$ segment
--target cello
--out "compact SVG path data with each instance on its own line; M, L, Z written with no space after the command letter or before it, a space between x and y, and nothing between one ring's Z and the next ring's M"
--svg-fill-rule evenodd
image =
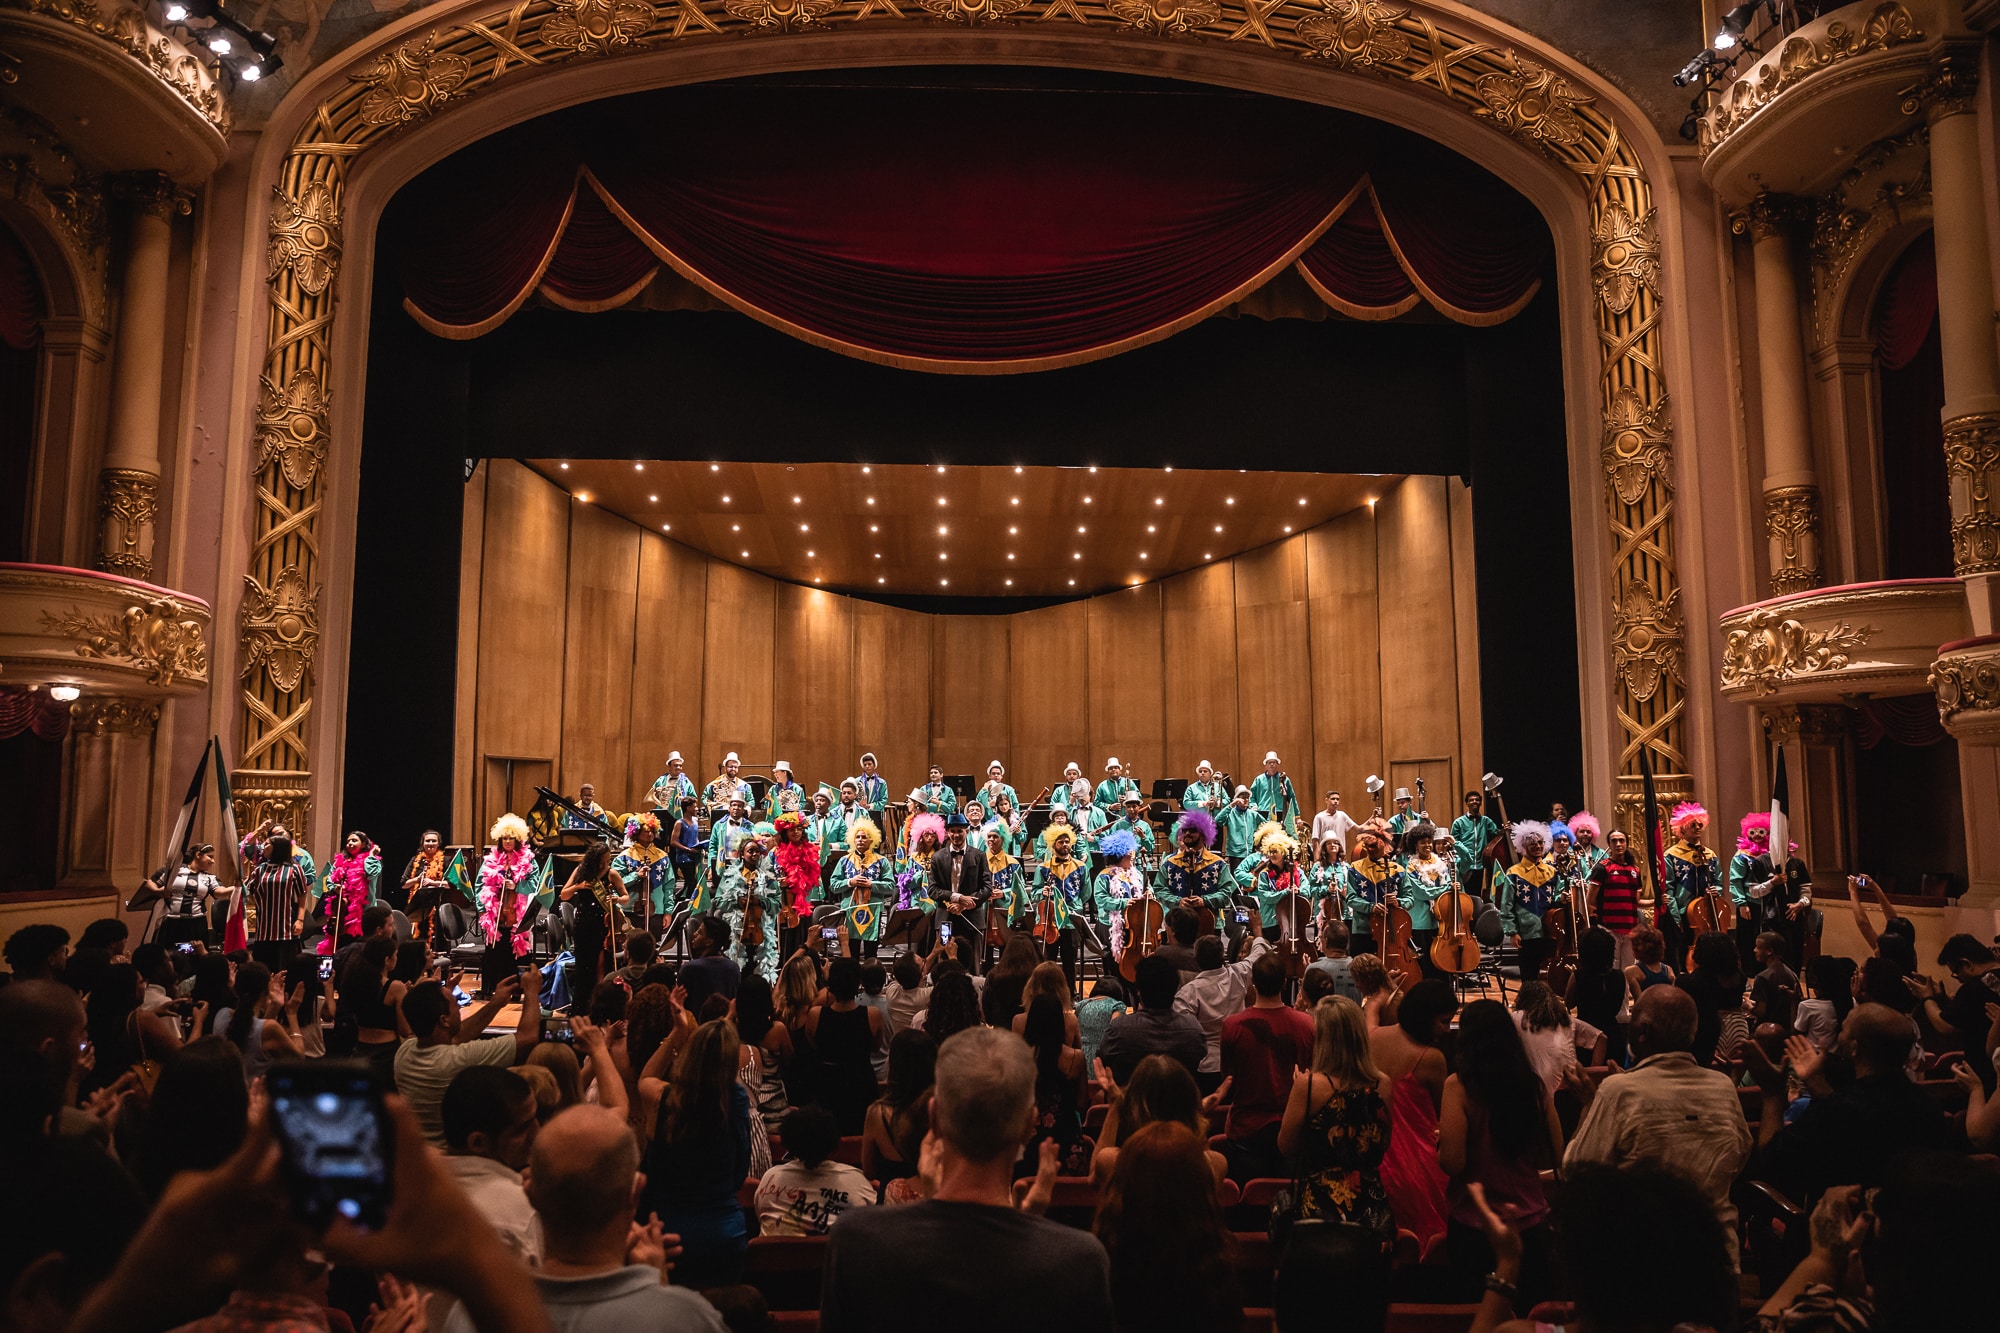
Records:
M1450 888L1432 907L1438 926L1438 934L1431 947L1430 956L1434 965L1449 975L1465 975L1476 970L1481 960L1481 950L1473 931L1477 908L1471 896L1459 887L1455 860L1447 859Z
M1412 927L1410 914L1392 894L1371 908L1371 917L1380 927L1375 933L1382 949L1382 961L1386 970L1404 986L1413 986L1423 979L1423 972L1411 938Z
M1284 974L1288 980L1299 980L1317 952L1307 938L1306 928L1311 918L1311 906L1301 893L1294 890L1287 890L1279 895L1274 910L1278 936L1277 951L1285 969Z
M1688 929L1688 947L1684 962L1691 967L1694 940L1704 933L1728 932L1733 924L1733 914L1726 892L1716 878L1709 876L1709 881L1703 892L1690 900L1685 912ZM1707 848L1703 846L1691 849L1698 853L1697 866L1704 870L1713 863Z
M1122 909L1126 936L1125 947L1118 961L1119 974L1128 984L1136 984L1138 963L1145 957L1157 951L1164 928L1164 908L1149 888L1138 898L1128 901Z

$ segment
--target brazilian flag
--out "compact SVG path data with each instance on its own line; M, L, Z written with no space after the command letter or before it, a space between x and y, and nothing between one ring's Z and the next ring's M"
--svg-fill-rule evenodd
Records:
M551 910L556 891L552 875L554 856L544 858L521 892L532 897L546 910Z
M447 865L444 877L447 884L458 893L467 905L474 905L476 897L469 880L464 848L454 852Z

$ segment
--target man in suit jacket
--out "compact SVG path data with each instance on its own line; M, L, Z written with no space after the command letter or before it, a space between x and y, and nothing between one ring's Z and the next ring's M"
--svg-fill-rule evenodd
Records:
M948 913L940 912L938 920L955 919L955 930L972 929L975 933L974 945L969 955L976 963L982 951L976 938L984 933L986 922L986 904L992 888L985 850L968 845L968 822L963 814L955 811L946 818L947 843L933 854L931 869L932 896Z

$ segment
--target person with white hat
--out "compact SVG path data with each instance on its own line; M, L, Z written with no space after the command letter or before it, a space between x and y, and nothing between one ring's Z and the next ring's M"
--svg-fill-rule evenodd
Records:
M1219 835L1221 853L1232 866L1253 852L1253 841L1257 828L1266 819L1253 804L1253 788L1238 785L1231 803L1222 810L1215 820Z
M725 815L732 800L743 799L747 808L750 795L747 785L740 777L740 760L737 752L731 751L724 756L720 774L703 789L701 800L703 808L709 812L711 819L720 819Z
M1229 791L1208 759L1198 762L1195 779L1183 790L1181 803L1184 810L1205 809L1214 818L1230 798Z
M1121 762L1115 756L1109 758L1105 766L1106 778L1096 788L1094 802L1107 822L1123 817L1125 796L1139 794L1138 782L1125 774Z
M1150 819L1146 817L1144 799L1136 790L1125 794L1123 811L1103 831L1102 838L1117 832L1130 832L1136 840L1137 850L1150 859L1155 850L1156 834Z
M949 815L957 809L957 793L945 782L942 768L936 764L929 766L927 783L911 793L911 801L920 802L923 810L941 817Z
M664 773L655 782L648 794L656 815L661 815L663 824L668 817L677 817L682 799L697 797L697 789L685 773L685 763L681 752L673 749L667 757Z
M1012 786L1005 782L1005 769L1000 760L995 759L988 764L988 779L981 789L981 802L986 811L994 811L997 807L999 798L1003 795L1007 797L1013 807L1019 808L1019 795Z
M1263 771L1254 779L1250 789L1252 804L1262 819L1276 820L1290 830L1301 814L1289 775L1282 769L1277 751L1271 750L1264 756Z
M1427 812L1414 811L1412 794L1408 788L1398 786L1394 793L1394 811L1388 821L1391 831L1400 839L1402 835L1419 824L1430 822Z
M865 813L881 828L888 802L888 785L885 778L878 772L878 761L874 752L864 752L859 759L860 773L855 780L857 784L857 798Z
M1068 809L1091 802L1092 790L1079 765L1073 761L1065 765L1062 781L1052 785L1051 808Z
M802 814L808 798L802 785L795 780L791 764L788 760L780 759L773 763L773 782L767 797L766 811L767 817L774 820L781 814Z

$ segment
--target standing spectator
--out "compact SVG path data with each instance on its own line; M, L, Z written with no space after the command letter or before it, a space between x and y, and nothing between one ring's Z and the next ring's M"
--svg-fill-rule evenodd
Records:
M1787 964L1785 935L1775 930L1767 930L1757 934L1752 943L1753 956L1759 969L1751 983L1752 1021L1759 1023L1774 1023L1785 1029L1791 1029L1801 996L1798 976Z
M1226 1125L1225 1156L1229 1159L1231 1177L1239 1181L1284 1174L1284 1155L1277 1149L1278 1134L1297 1071L1310 1065L1316 1036L1311 1018L1284 1003L1285 964L1275 953L1265 952L1251 965L1252 1006L1228 1016L1223 1022L1221 1071L1233 1088Z
M866 1109L875 1098L876 1080L872 1056L885 1031L881 1012L858 1004L861 964L850 956L833 959L827 974L828 1002L815 1007L806 1019L805 1032L817 1054L819 1066L816 1082L819 1102L832 1111L843 1135L860 1134Z
M1351 974L1361 994L1360 1005L1363 1011L1365 1025L1370 1031L1395 1023L1400 1001L1400 993L1391 988L1387 971L1379 956L1369 953L1355 956L1351 961Z
M1161 1121L1129 1136L1106 1185L1093 1230L1108 1252L1114 1333L1153 1333L1168 1329L1191 1333L1237 1333L1244 1319L1233 1263L1234 1242L1223 1221L1214 1178L1206 1165L1203 1142L1183 1125Z
M1011 1028L1018 1034L1025 1034L1028 1012L1039 997L1055 999L1061 1012L1066 1043L1072 1046L1080 1046L1081 1033L1072 998L1073 994L1060 963L1043 961L1031 974L1021 996L1021 1011L1012 1019Z
M698 1015L710 995L719 994L729 1001L737 996L741 972L737 964L726 956L731 937L731 929L727 921L718 915L705 913L694 917L689 936L689 948L693 956L680 968L679 979L687 993L684 1007Z
M892 1033L888 1023L888 1001L885 991L888 975L887 969L876 958L863 961L861 969L861 988L856 1000L863 1006L876 1012L881 1021L878 1026L880 1039L871 1054L871 1059L878 1084L883 1076L886 1064L887 1044Z
M303 1054L298 1023L299 1009L305 998L302 983L286 995L274 985L271 972L262 963L250 962L237 968L233 1007L224 1010L217 1016L217 1028L241 1053L246 1081L253 1082L262 1077L276 1060L300 1058Z
M922 1021L922 1028L938 1046L956 1033L983 1026L981 996L968 973L956 964L938 968L931 990L931 999ZM989 992L995 981L990 973L986 982Z
M1353 977L1352 962L1348 955L1351 937L1347 924L1334 918L1322 921L1319 937L1320 957L1308 966L1307 971L1325 973L1332 981L1332 993L1360 1002L1361 992Z
M753 1051L757 1069L753 1098L760 1116L771 1128L781 1128L790 1110L785 1077L794 1058L789 1032L774 1016L772 985L754 971L742 976L736 1002L735 1020L741 1042Z
M1584 1082L1571 1084L1586 1106L1561 1165L1565 1178L1590 1166L1661 1168L1683 1177L1702 1193L1724 1234L1733 1262L1737 1230L1731 1186L1749 1157L1753 1141L1735 1088L1728 1075L1700 1067L1689 1052L1699 1019L1692 998L1674 987L1655 987L1640 998L1630 1030L1630 1045L1637 1062L1629 1072L1609 1077L1599 1086Z
M1111 1179L1121 1142L1149 1124L1168 1122L1183 1125L1200 1140L1207 1142L1209 1102L1203 1099L1191 1073L1184 1063L1164 1055L1149 1055L1141 1061L1121 1089L1100 1065L1099 1083L1109 1107L1091 1164L1092 1179L1101 1185ZM1228 1162L1222 1153L1209 1149L1205 1157L1218 1184L1227 1176Z
M1181 1062L1193 1076L1206 1058L1207 1038L1198 1020L1176 1008L1176 996L1180 987L1179 972L1170 961L1157 952L1142 959L1135 968L1140 1009L1111 1021L1100 1047L1101 1057L1121 1086L1128 1081L1140 1061L1150 1054L1165 1054Z
M335 1027L350 1029L353 1056L369 1063L390 1087L394 1087L393 1077L395 1058L405 1034L400 1021L400 1006L409 986L388 974L397 949L392 938L373 936L352 952L339 986L339 1017Z
M1513 1016L1529 1061L1551 1094L1579 1069L1578 1048L1588 1048L1590 1065L1604 1064L1607 1042L1606 1034L1572 1015L1545 982L1525 982L1517 993Z
M585 1105L558 1113L534 1144L527 1194L543 1226L544 1255L532 1278L550 1328L557 1333L592 1333L596 1330L644 1328L659 1333L727 1333L721 1315L684 1284L668 1285L658 1233L634 1235L633 1207L640 1153L631 1131L617 1112ZM445 1333L471 1333L485 1327L460 1306L444 1324Z
M831 1159L841 1137L831 1115L816 1104L798 1108L786 1122L785 1141L791 1160L774 1166L761 1177L753 1202L763 1236L805 1236L826 1234L836 1220L850 1209L876 1204L875 1187L861 1169Z
M1181 986L1174 1000L1175 1011L1195 1019L1204 1034L1205 1050L1197 1070L1197 1082L1207 1094L1221 1084L1221 1035L1224 1019L1242 1009L1250 984L1250 970L1256 959L1271 949L1271 943L1259 936L1252 941L1245 956L1235 963L1225 963L1225 942L1219 934L1201 937L1196 946L1197 974Z
M1734 937L1725 932L1716 931L1697 936L1692 949L1693 968L1675 983L1694 999L1699 1018L1692 1052L1697 1062L1705 1067L1735 1056L1736 1046L1748 1030L1742 1007L1746 986Z
M1800 1002L1793 1023L1794 1029L1809 1040L1818 1051L1830 1051L1837 1041L1840 1027L1853 1004L1851 990L1853 967L1851 960L1821 954L1807 968L1808 997Z
M1531 1064L1509 1011L1498 1002L1481 1000L1465 1006L1461 1019L1453 1074L1447 1079L1441 1113L1438 1160L1449 1181L1447 1245L1452 1269L1468 1299L1494 1267L1494 1254L1484 1229L1483 1217L1468 1188L1474 1182L1482 1185L1487 1204L1521 1231L1524 1250L1520 1295L1525 1306L1554 1295L1546 1222L1548 1203L1539 1172L1560 1160L1564 1141L1552 1097Z
M934 1083L936 1047L928 1033L920 1029L906 1029L891 1039L886 1092L869 1107L862 1129L862 1169L867 1179L885 1185L885 1193L895 1191L899 1182L914 1179L918 1171L921 1142L929 1127L925 1109Z
M1089 996L1075 1006L1080 1045L1088 1067L1095 1065L1103 1038L1111 1022L1130 1010L1126 988L1121 977L1113 973L1108 973L1095 982Z
M981 1011L985 1023L998 1027L1009 1027L1020 1007L1027 980L1042 960L1032 937L1025 930L1014 933L1007 943L998 962L986 975L984 986L980 993Z
M447 1153L443 1165L509 1250L531 1265L540 1259L540 1229L523 1187L521 1172L528 1164L539 1126L536 1099L526 1079L512 1070L488 1065L473 1065L459 1071L446 1089L440 1110Z
M1368 1032L1371 1059L1391 1083L1392 1136L1380 1172L1399 1229L1415 1235L1420 1255L1446 1232L1446 1181L1436 1159L1439 1116L1448 1069L1442 1048L1460 1004L1451 982L1433 977L1419 982L1404 998L1394 1024Z
M890 970L890 979L885 988L887 1029L890 1039L910 1026L915 1017L928 1007L932 989L927 978L927 968L925 960L913 952L908 952L895 960Z
M1578 944L1578 967L1563 998L1583 1024L1604 1034L1609 1062L1623 1067L1627 1062L1625 1019L1629 997L1629 983L1616 964L1618 944L1610 931L1596 925L1585 931Z
M1993 950L1969 934L1959 933L1947 939L1938 956L1938 964L1948 970L1959 985L1947 1000L1939 983L1925 976L1911 976L1906 983L1913 996L1921 1002L1924 1020L1931 1030L1941 1035L1945 1049L1957 1044L1963 1051L1968 1064L1991 1092L1995 1084L1994 1066L1985 1040L1991 1024L1986 1015L1986 1006L2000 1002L2000 963Z
M94 1065L84 1078L80 1089L84 1096L113 1084L130 1069L147 1062L162 1060L181 1045L179 1026L169 1015L142 1008L145 980L133 963L110 964L85 1000L89 1035L95 1054Z
M741 1280L748 1237L738 1193L751 1168L750 1102L738 1078L741 1047L735 1028L724 1018L699 1025L681 1049L660 1107L655 1135L646 1156L640 1215L656 1214L668 1233L679 1235L684 1251L678 1265L682 1283L689 1286L727 1285ZM661 1061L657 1052L645 1078Z
M1093 1236L1019 1211L1012 1205L1013 1164L1033 1131L1035 1066L1025 1042L1010 1032L983 1027L958 1033L940 1050L927 1159L935 1159L934 1197L901 1208L865 1210L849 1214L830 1234L822 1288L819 1328L825 1333L926 1328L947 1311L954 1327L967 1333L1021 1329L1039 1325L1054 1310L1073 1328L1101 1329L1112 1325L1106 1250Z
M500 980L491 999L463 1016L449 992L438 982L423 982L408 989L401 1004L401 1014L412 1036L401 1045L392 1064L397 1090L408 1102L429 1143L445 1146L441 1109L445 1091L460 1070L473 1065L507 1066L520 1062L541 1037L542 1013L539 1001L540 971L532 968L525 972L526 993L519 992L523 982L511 977ZM483 1037L486 1026L517 993L521 993L521 1010L514 1034Z
M1080 1152L1081 1112L1087 1070L1080 1047L1073 1044L1065 1011L1057 998L1044 992L1033 999L1025 1016L1023 1035L1034 1057L1036 1069L1035 1092L1036 1128L1017 1171L1034 1175L1039 1157L1039 1143L1052 1140L1057 1146L1060 1174L1074 1176L1083 1174L1086 1165ZM1060 974L1060 965L1043 964Z

